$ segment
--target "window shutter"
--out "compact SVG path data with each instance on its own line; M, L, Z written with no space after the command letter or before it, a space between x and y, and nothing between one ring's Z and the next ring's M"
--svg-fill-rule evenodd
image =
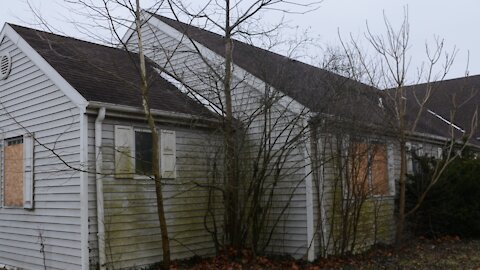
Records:
M161 178L176 178L176 138L175 131L167 130L160 130L160 158Z
M394 195L395 193L395 162L394 145L390 143L387 147L388 170L389 193L390 195Z
M407 150L406 157L406 172L411 174L413 171L413 165L412 152L411 154L412 149L412 145L410 142L406 142L405 144L406 152Z
M442 147L438 147L437 150L437 159L442 159L443 157L443 149Z
M24 173L23 197L23 205L25 209L33 209L34 203L33 204L34 182L34 176L33 172L34 164L34 141L33 134L27 134L23 136Z
M134 134L133 127L129 126L123 126L115 125L115 172L116 178L133 178L134 174L134 155L133 151L134 139Z
M423 157L424 155L424 153L423 144L418 144L416 147L416 153L419 157Z

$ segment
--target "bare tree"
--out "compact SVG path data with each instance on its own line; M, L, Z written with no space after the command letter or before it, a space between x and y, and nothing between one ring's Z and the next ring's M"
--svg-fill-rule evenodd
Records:
M308 12L317 7L317 2L298 4L281 0L259 0L246 2L238 1L209 2L197 10L193 10L182 1L173 1L168 1L172 12L178 21L179 16L190 18L186 21L191 21L195 19L200 19L217 29L223 37L224 45L223 55L224 59L220 66L213 65L207 61L205 61L214 82L219 82L214 87L215 103L224 111L223 131L224 135L226 188L224 192L226 214L225 219L225 231L229 244L235 247L240 247L245 237L242 231L248 229L242 227L243 212L245 211L240 204L240 192L243 181L239 166L239 158L243 142L239 142L234 131L238 130L234 118L239 116L239 108L235 106L232 94L241 83L234 81L233 71L234 67L233 54L234 50L233 37L238 36L266 36L281 25L276 25L267 30L249 29L248 25L259 20L259 16L269 10L276 10L281 13L294 12ZM270 156L272 149L272 132L265 128L255 160L253 177L260 177L252 182L259 185L255 188L250 186L247 190L253 188L254 197L259 196L261 190L255 189L261 186L269 172L258 170L260 156L269 157L261 162L264 169L273 166L272 162L282 162L283 154L277 157L274 155ZM283 97L276 94L266 94L264 101L255 108L255 113L250 117L239 120L244 123L243 128L250 129L249 125L264 113L264 124L267 125L269 111L276 101ZM258 211L257 206L253 206L252 214ZM284 145L292 144L290 137ZM296 119L287 130L296 125ZM197 54L202 55L201 50L196 50ZM245 221L250 222L250 217L246 217ZM201 56L202 60L206 60L205 56ZM270 125L277 125L277 122Z
M144 114L148 124L152 139L152 178L155 184L155 188L158 218L160 226L163 255L163 260L162 269L170 269L170 240L168 234L168 229L165 216L162 181L159 165L159 133L156 122L157 121L153 115L149 99L150 95L150 86L152 74L148 74L143 46L141 28L143 23L142 10L139 0L133 1L125 1L119 0L111 1L107 0L101 1L94 1L90 0L74 1L65 0L68 10L87 19L89 21L87 25L77 22L72 22L78 29L92 38L100 41L109 45L119 46L128 52L133 65L137 68L138 75L140 79L140 85L137 85L141 97ZM126 44L122 43L122 35L127 28L133 25L134 33L139 41L137 50L134 53L130 51ZM49 31L53 29L33 5L29 4L31 11L35 14L35 18ZM165 1L155 1L149 8L154 11L158 11ZM106 30L110 35L109 37L104 37L95 32L94 29ZM101 262L103 268L106 262ZM98 67L92 66L92 68L100 68ZM129 84L132 82L125 82Z
M252 21L257 22L259 15L268 10L277 9L281 12L288 12L284 5L289 3L285 1L253 1L246 3L228 1L216 3L210 2L197 11L193 11L181 1L169 1L170 8L177 20L187 17L187 22L200 18L216 28L222 33L224 43L222 52L223 60L219 63L212 61L196 44L187 33L182 39L191 42L194 46L189 53L201 59L205 69L195 71L193 67L179 67L174 65L174 53L185 49L157 48L163 46L158 41L152 48L152 59L160 54L161 66L167 67L163 72L172 78L183 82L194 96L201 97L223 114L222 133L224 137L224 160L223 164L225 181L224 187L216 185L215 190L220 190L224 199L225 215L223 232L229 245L239 248L246 245L248 239L259 240L260 231L264 230L275 194L275 182L287 177L283 167L289 154L302 139L302 121L308 111L304 110L293 116L288 105L278 109L276 104L286 96L266 85L264 95L251 98L256 100L250 104L238 104L232 92L241 90L245 81L252 79L245 76L235 77L233 57L235 51L233 36L266 36L272 30L255 31L246 27ZM209 87L207 92L196 89L185 78L187 73ZM250 137L251 129L258 128L259 122L263 128L258 133L259 144ZM290 4L294 7L300 7L306 12L313 9L315 3L307 4ZM221 15L218 19L218 13L208 13L213 10L222 10ZM263 250L266 245L257 249L257 244L253 244L255 250ZM188 22L183 30L188 31ZM282 115L290 117L281 120ZM277 142L282 137L282 143ZM278 223L280 218L272 223ZM271 239L273 229L269 234ZM221 236L213 239L223 239ZM290 123L284 120L291 119ZM286 206L281 212L285 212Z
M384 13L384 20L386 31L385 35L378 35L370 31L367 24L366 42L374 54L368 55L362 48L362 44L352 38L346 42L341 39L341 47L340 51L332 50L329 65L333 69L357 80L362 81L383 90L381 97L382 105L390 116L385 118L393 136L397 140L400 154L399 199L396 238L397 244L402 241L406 218L416 211L423 201L428 192L436 183L445 169L458 155L454 150L458 144L461 149L465 147L475 132L477 120L477 109L471 114L471 126L465 128L464 132L458 132L455 122L456 110L476 93L474 93L465 100L452 101L450 115L445 115L445 125L443 134L445 151L443 157L446 162L438 163L427 187L421 195L413 208L406 212L405 207L405 192L408 154L407 143L417 134L421 131L419 125L429 120L434 113L428 107L431 99L435 96L439 81L445 79L455 59L457 51L455 47L451 52L446 51L444 41L436 37L434 45L425 44L426 60L416 71L415 75L412 77L411 57L409 53L410 43L410 27L406 10L403 21L398 30L392 25ZM409 84L417 84L423 83L421 88L408 87Z

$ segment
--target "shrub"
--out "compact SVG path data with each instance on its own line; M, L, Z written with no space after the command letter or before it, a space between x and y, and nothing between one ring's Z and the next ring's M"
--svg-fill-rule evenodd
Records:
M439 180L428 193L425 200L412 219L411 222L415 233L435 237L441 235L457 235L469 238L476 238L480 237L480 160L469 156L456 159L446 169ZM419 196L424 190L431 178L432 170L437 162L442 162L431 158L423 157L413 157L419 159L421 172L415 175L408 176L407 191L407 207L413 207Z

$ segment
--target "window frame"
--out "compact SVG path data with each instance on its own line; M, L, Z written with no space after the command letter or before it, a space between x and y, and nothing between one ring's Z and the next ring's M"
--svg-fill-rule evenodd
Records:
M153 180L154 174L150 175L138 174L136 168L136 132L152 133L151 130L143 127L137 127L130 125L114 124L114 147L115 151L114 160L114 179L126 179ZM157 142L159 151L159 168L161 177L165 179L173 179L177 178L176 159L176 131L172 129L157 129L159 137ZM163 148L166 139L165 134L173 135L173 139L171 147L171 151L168 155ZM164 155L167 156L173 157L173 170L168 170L169 167L164 167ZM123 167L118 167L119 165L123 165L125 161L121 161L123 158L128 159L129 164L127 169L123 169ZM128 155L119 150L120 147L128 148ZM117 140L121 142L125 141L128 143L122 146ZM123 133L117 133L118 132L125 132Z
M135 132L152 133L150 129L141 128L137 128L133 127L133 131L132 148L132 158L133 162L132 162L134 170L133 177L133 179L144 180L149 180L154 178L153 171L153 156L152 159L152 173L151 175L143 174L138 174L136 168L136 139ZM152 156L153 154L153 149L152 151Z
M0 167L2 171L1 172L0 208L13 209L34 210L34 191L35 187L34 168L35 164L34 160L35 146L34 132L5 138L3 133L0 137L1 145L0 147L1 151L0 156L1 162ZM9 141L14 141L17 140L21 140L22 148L22 197L22 206L11 206L5 204L5 198L6 194L5 185L6 184L5 177L5 148ZM31 158L31 161L27 162L26 158Z

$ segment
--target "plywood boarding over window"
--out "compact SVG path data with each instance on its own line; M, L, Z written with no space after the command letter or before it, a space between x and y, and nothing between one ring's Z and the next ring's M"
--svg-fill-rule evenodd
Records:
M5 206L16 207L23 207L23 143L11 144L7 143L5 147L5 158L4 167L5 185L4 200Z
M372 178L372 189L374 195L389 195L388 171L387 150L385 145L379 144L375 144L373 147L373 151Z
M350 188L352 188L353 195L365 195L368 191L368 177L369 165L368 158L369 160L368 149L368 145L363 142L355 142L351 144L350 153L350 165L349 163L350 169L349 171L351 175L350 180L352 184Z

